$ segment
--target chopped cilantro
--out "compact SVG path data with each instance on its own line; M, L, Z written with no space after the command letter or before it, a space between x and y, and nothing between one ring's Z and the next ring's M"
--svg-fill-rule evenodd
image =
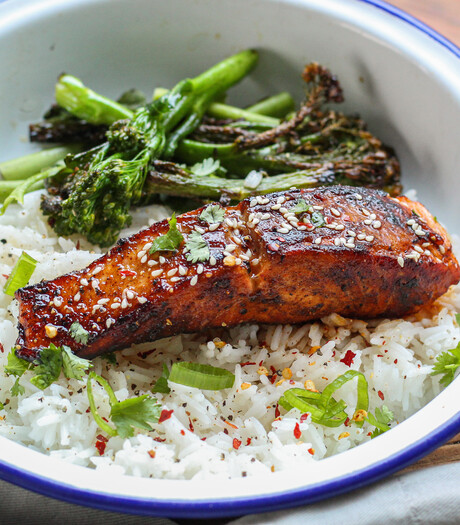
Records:
M163 364L163 369L162 374L158 380L157 380L152 389L152 393L169 393L170 389L168 385L168 380L170 373L168 368L164 362Z
M4 408L4 404L0 402L0 410L3 410Z
M123 438L132 436L134 433L133 427L148 430L153 430L147 422L154 423L158 422L162 408L155 397L153 398L146 394L135 398L127 399L121 402L117 400L113 390L108 382L104 378L90 371L87 384L87 392L91 411L94 418L99 427L112 437L118 435ZM109 396L109 401L111 408L110 416L116 428L109 425L98 413L92 390L92 380L96 381L102 386Z
M69 347L63 345L62 350L62 365L64 374L67 378L71 378L81 380L85 374L86 371L93 366L90 361L79 357L74 354Z
M208 176L214 173L219 169L220 165L219 160L216 160L211 157L205 159L200 163L195 164L190 168L193 174L200 176Z
M381 409L377 407L375 410L375 417L372 413L368 413L367 419L371 425L376 427L373 432L371 436L372 439L382 434L391 428L387 425L395 418L392 412L386 405L382 405Z
M193 231L189 236L186 242L186 246L190 252L186 254L186 258L190 263L202 262L207 261L210 257L210 251L208 246L205 240L199 232Z
M435 375L442 374L442 378L440 379L440 383L445 386L449 385L453 380L455 376L455 372L460 365L460 342L456 348L450 350L442 353L438 355L435 362L433 366L433 370L431 375Z
M8 363L4 370L7 375L12 375L20 377L24 374L24 372L28 370L32 365L31 363L25 360L18 357L15 352L15 347L10 352L7 357L7 361Z
M183 236L177 227L177 220L174 213L169 221L169 229L167 233L154 239L150 248L149 253L152 254L158 251L175 251L179 247L183 240Z
M130 437L134 435L133 427L140 428L149 431L153 429L147 422L155 423L158 422L162 407L157 400L146 394L141 396L124 400L111 406L111 418L116 427L118 435L123 438Z
M25 388L19 383L20 379L20 377L17 377L14 384L11 388L10 391L12 396L14 396L23 395L25 392Z
M43 390L46 388L59 378L63 364L61 349L51 343L49 347L41 350L39 364L33 369L35 376L30 379L30 382L37 387Z
M86 344L88 341L89 336L89 332L85 329L83 327L79 322L74 322L70 327L70 335L77 343Z
M297 203L290 211L295 214L300 214L304 213L308 211L312 208L312 206L307 204L307 203L304 199L300 199Z
M199 216L200 220L205 221L211 224L220 223L223 221L225 215L225 211L222 207L217 204L213 204L206 207L203 211Z
M312 224L316 227L321 227L325 225L326 224L323 215L318 211L314 211L311 216L311 220Z

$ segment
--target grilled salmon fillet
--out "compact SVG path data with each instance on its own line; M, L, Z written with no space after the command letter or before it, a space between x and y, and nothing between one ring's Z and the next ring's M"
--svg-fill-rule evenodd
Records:
M446 232L423 206L404 197L393 198L378 190L341 186L294 190L246 199L237 205L221 208L222 221L208 222L200 217L205 207L177 217L177 226L184 239L176 251L159 251L149 254L153 240L167 233L170 227L166 219L120 241L107 253L82 270L20 289L16 293L20 308L17 353L22 358L35 359L43 347L66 345L81 357L90 358L131 345L181 333L248 322L269 323L300 323L334 313L356 318L399 317L412 313L447 291L448 287L460 281L460 269ZM77 321L88 333L85 342L75 340L70 328ZM197 249L197 241L203 261L190 262Z

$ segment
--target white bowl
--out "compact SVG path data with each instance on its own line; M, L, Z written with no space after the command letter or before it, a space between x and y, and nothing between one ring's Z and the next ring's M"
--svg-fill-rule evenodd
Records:
M253 101L256 97L285 89L301 94L300 72L303 65L312 59L330 67L339 77L345 90L347 110L359 111L374 132L396 148L402 162L404 187L416 187L420 199L453 231L460 231L458 208L460 151L460 50L416 20L378 0L168 0L15 0L0 4L0 101L1 105L0 138L2 160L27 152L32 148L24 140L27 122L37 120L50 103L55 79L63 70L78 76L98 91L114 96L134 85L148 92L155 85L171 85L183 77L193 75L234 52L251 47L260 49L261 59L256 73L235 90L234 101ZM107 477L98 472L63 463L0 437L0 477L29 489L69 501L111 510L176 517L209 517L270 510L311 502L361 486L403 467L435 448L460 430L460 381L456 381L419 412L380 438L318 463L314 471L277 473L266 479L245 479L216 483Z

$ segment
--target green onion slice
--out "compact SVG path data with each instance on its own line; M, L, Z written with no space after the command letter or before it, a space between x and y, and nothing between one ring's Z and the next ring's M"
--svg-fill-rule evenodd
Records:
M112 406L118 402L112 388L106 380L100 376L93 372L90 372L88 377L87 386L87 393L91 412L96 422L101 429L111 436L116 436L119 432L111 426L99 415L94 398L92 387L92 380L98 382L104 389L108 394L111 406Z
M202 364L187 362L180 362L172 365L169 377L169 381L180 384L205 390L219 390L232 387L234 383L235 377L232 373L224 369Z
M37 261L25 252L22 253L12 271L3 289L4 293L11 296L20 288L24 287L29 281L36 267Z

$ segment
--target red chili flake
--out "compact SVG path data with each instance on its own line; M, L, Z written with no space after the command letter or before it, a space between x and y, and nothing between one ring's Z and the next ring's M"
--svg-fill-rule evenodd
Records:
M331 224L332 220L330 217L325 217L325 221L327 224Z
M189 428L191 432L194 432L194 427L192 422L189 416L188 420L189 418Z
M267 247L269 250L274 251L278 251L279 249L279 245L276 243L270 243Z
M2 274L2 275L5 279L9 279L9 275L7 274Z
M166 441L166 439L164 438L156 437L155 436L154 441L159 442L161 443Z
M305 413L300 416L300 422L303 422L307 420L310 414L309 413Z
M104 436L101 434L100 434L96 436L96 439L100 441L105 442L105 443L108 442L108 438Z
M148 453L148 454L152 459L155 458L156 454L157 453L153 450L149 450Z
M163 409L161 413L159 418L158 423L161 423L169 419L174 411L175 410L169 410Z
M238 427L230 422L226 420L224 422L231 427L235 429L238 429Z
M386 349L385 348L384 353L388 353L388 350Z
M333 359L334 358L336 354L336 353L335 349L332 354Z
M344 425L348 427L349 425L350 419L351 418L347 417L344 423Z
M397 364L398 363L398 359L395 359L394 362L394 364Z
M289 379L289 384L294 385L295 383L295 381L291 379L290 381Z
M3 353L4 353L4 347L2 343L0 343L0 352Z
M182 428L180 432L183 437L185 434L185 432Z
M138 274L135 271L127 269L120 269L119 272L121 275L128 276L134 276Z
M384 396L383 392L379 390L378 392L378 396L379 396L381 400L384 400Z
M271 375L269 379L271 384L274 384L277 379L278 376L274 374L272 375Z
M252 438L247 438L246 445L247 446L251 444L252 440Z
M277 372L276 368L272 365L271 364L270 368L273 373L273 374L277 374Z
M263 362L263 360L260 361L258 366L262 366Z
M280 412L278 404L277 404L275 408L275 418L278 418L280 416Z
M277 237L276 239L281 242L285 242L286 240L285 238L281 237Z
M354 353L350 350L349 349L346 353L344 358L339 361L342 362L347 366L350 367L353 362L353 360L356 355L355 353Z
M203 441L207 441L205 440L208 438L204 437L200 439Z
M97 442L96 440L95 446L101 456L104 454L106 447L106 442L99 440Z
M102 417L103 420L108 423L108 419L104 417Z
M294 433L294 437L297 439L301 439L300 438L302 434L302 433L300 429L299 423L296 423L293 433Z
M250 361L242 363L239 365L242 367L251 365L255 365L257 363L253 362L248 362Z
M224 428L223 433L224 431L224 434L228 435L228 433L229 433L227 428Z
M311 455L314 455L315 451L313 448L309 448L308 451Z
M383 355L381 354L377 354L377 357L383 357Z
M234 438L233 441L233 448L236 450L238 450L242 443L242 441L237 439L238 438Z
M76 249L79 250L80 248L80 241L78 240L76 244Z
M86 411L86 413L89 413L91 411L89 407Z
M348 215L344 214L344 216L343 214L341 218L345 221L348 222L352 219L348 216Z
M372 436L372 432L368 432L367 436Z

